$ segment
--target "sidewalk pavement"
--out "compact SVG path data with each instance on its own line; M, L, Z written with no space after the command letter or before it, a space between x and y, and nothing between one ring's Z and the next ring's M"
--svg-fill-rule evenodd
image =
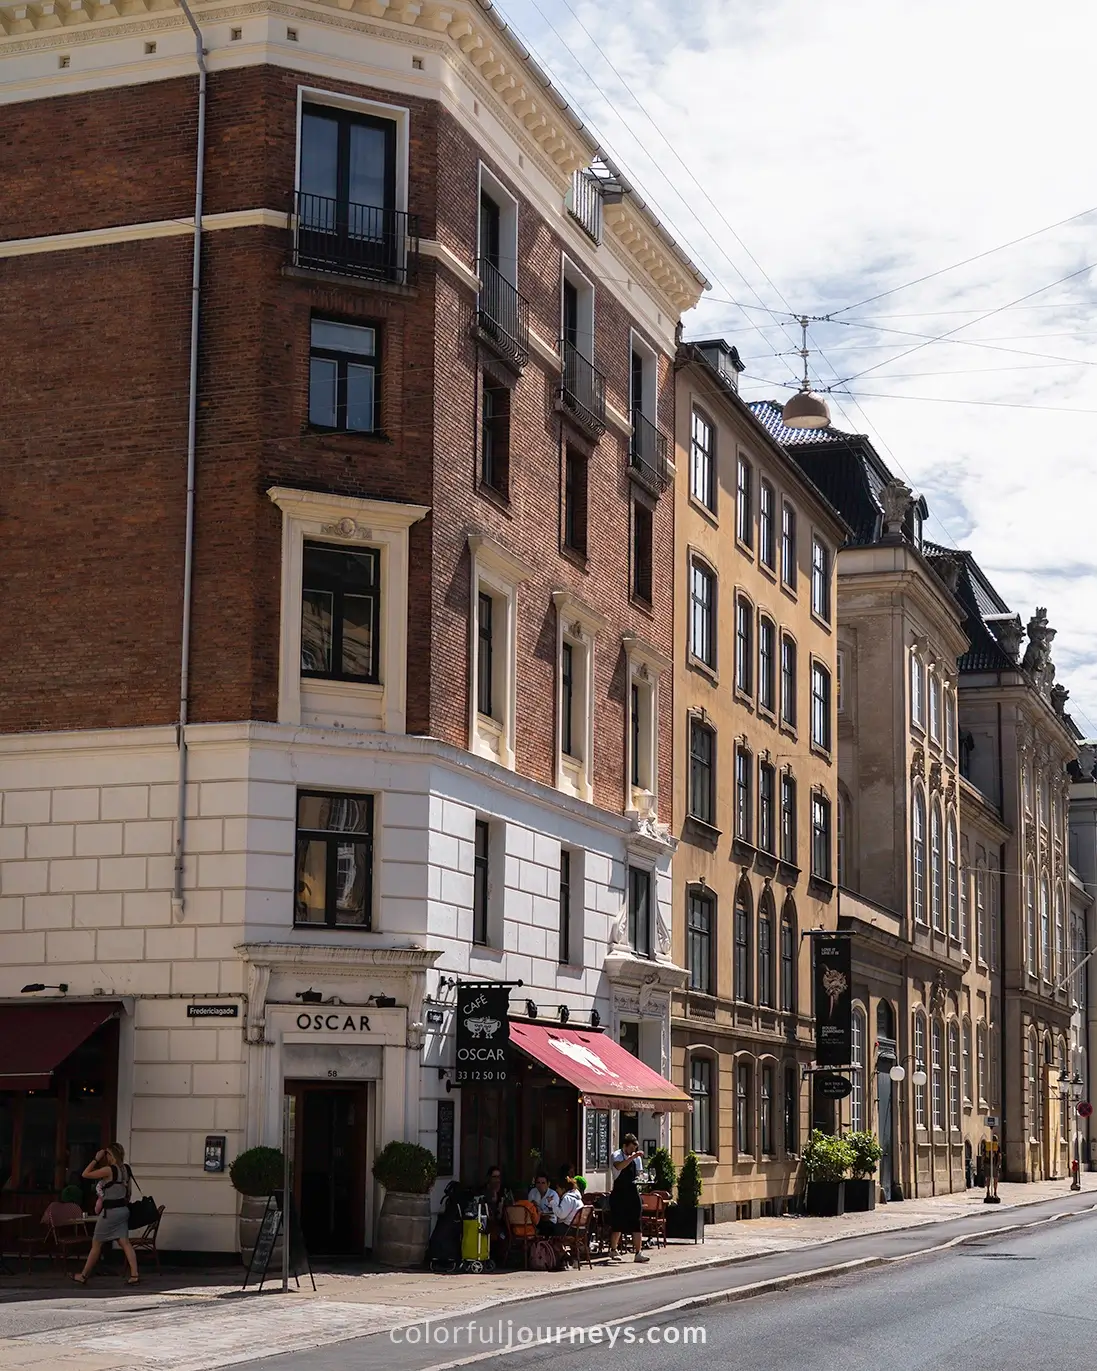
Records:
M790 1217L731 1222L708 1227L704 1244L676 1244L649 1251L649 1264L614 1264L596 1258L593 1269L544 1273L518 1269L475 1275L434 1276L423 1272L395 1272L363 1264L352 1270L327 1267L317 1272L315 1294L307 1278L283 1300L278 1279L263 1289L269 1300L241 1294L241 1277L223 1271L144 1274L140 1291L128 1292L116 1276L104 1276L82 1290L57 1274L0 1278L0 1371L197 1371L329 1344L430 1319L466 1317L489 1307L593 1285L615 1285L703 1267L725 1266L764 1254L826 1245L845 1238L943 1222L982 1209L983 1190L914 1199L839 1218ZM1071 1193L1068 1179L1027 1185L1002 1183L994 1218L1008 1224L1008 1211ZM1083 1189L1097 1202L1097 1175L1082 1174Z

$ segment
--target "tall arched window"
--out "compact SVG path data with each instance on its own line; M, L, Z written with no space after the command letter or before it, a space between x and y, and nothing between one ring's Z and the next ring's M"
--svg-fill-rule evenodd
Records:
M943 1130L945 1125L944 1112L944 1049L942 1025L939 1020L933 1019L931 1026L931 1060L930 1069L932 1120L934 1130Z
M948 1026L948 1109L950 1130L960 1132L961 1122L961 1098L960 1043L959 1025L953 1019Z
M969 845L966 838L962 838L960 845L959 882L960 932L961 947L965 952L969 952L972 944L970 893L971 886Z
M780 1009L786 1013L795 1013L797 1008L797 950L795 905L790 894L784 902L781 919L780 942L780 978L781 992Z
M895 1017L891 1002L885 999L880 999L877 1005L876 1028L877 1038L890 1042L895 1042Z
M927 923L926 888L926 809L924 796L920 788L915 789L912 818L912 899L914 918L916 922L923 925Z
M959 881L957 833L955 819L950 818L947 828L947 896L949 935L953 940L960 941Z
M982 866L978 865L975 874L976 955L980 964L987 965L989 948L986 912L986 873Z
M689 1057L688 1089L694 1106L691 1118L691 1148L695 1153L712 1155L715 1151L715 1135L713 1124L717 1116L715 1088L718 1073L714 1066L713 1059L706 1053L695 1053Z
M988 1055L987 1034L987 1026L983 1023L979 1023L976 1032L976 1085L978 1098L977 1103L982 1108L987 1104L987 1059Z
M1040 884L1040 941L1041 973L1045 982L1050 981L1051 977L1051 960L1052 962L1049 897L1048 884L1046 878L1042 878Z
M771 1008L775 1006L774 967L774 937L775 911L772 893L767 885L759 904L758 927L758 1002L760 1006Z
M1026 880L1026 967L1029 974L1035 976L1037 969L1037 925L1036 902L1036 881L1034 865L1029 864Z
M914 1014L913 1033L914 1050L912 1064L915 1070L925 1073L928 1066L926 1036L926 1017L919 1011ZM926 1129L927 1121L927 1086L923 1081L922 1085L914 1085L915 1119L916 1128Z
M1062 890L1060 886L1056 891L1055 914L1055 961L1054 980L1056 984L1068 978L1072 969L1068 963L1066 944L1066 936L1064 916L1064 904ZM1068 995L1074 987L1067 985Z
M850 1097L850 1116L851 1130L862 1131L865 1126L865 1057L866 1019L863 1010L859 1007L854 1007L851 1019L851 1080L853 1088Z
M930 893L932 917L932 924L935 931L944 933L944 884L942 838L942 818L939 804L933 803L931 817L930 844Z
M787 1156L794 1156L799 1154L800 1079L798 1065L785 1066L784 1075L783 1104L784 1138L784 1149Z
M961 1061L961 1093L964 1104L970 1106L972 1102L972 1031L970 1021L965 1019L962 1026Z
M1028 1037L1028 1109L1030 1141L1035 1142L1039 1140L1041 1129L1039 1079L1039 1049L1035 1030Z
M753 913L753 902L750 886L744 877L737 887L734 909L734 984L736 1001L751 1003L752 974L751 957L751 928Z

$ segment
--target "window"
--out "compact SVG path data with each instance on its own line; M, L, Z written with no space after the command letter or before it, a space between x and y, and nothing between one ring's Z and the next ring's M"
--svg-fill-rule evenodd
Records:
M744 1003L751 1003L751 948L750 927L752 916L752 902L749 884L743 879L737 888L734 910L734 980L735 1000Z
M776 570L775 492L773 486L763 479L759 485L759 559L761 564L772 571Z
M311 328L309 401L309 424L317 428L354 432L375 432L379 427L377 375L377 330L372 327L355 326L313 317Z
M688 893L687 904L687 961L690 989L707 994L714 994L712 943L715 901L711 893L703 889L691 888Z
M565 547L585 557L587 550L587 515L588 459L583 451L570 445L566 449L563 530Z
M482 375L481 390L481 479L484 485L506 498L508 494L509 483L510 388L499 384L485 371Z
M735 684L738 691L748 695L752 694L753 688L753 609L749 601L741 597L736 598L736 645Z
M923 665L917 654L912 650L910 658L910 710L912 723L921 728L925 723L925 677Z
M1055 967L1052 979L1056 982L1066 979L1070 971L1067 963L1063 901L1062 892L1057 890L1055 909ZM1068 997L1074 995L1074 987L1067 985Z
M795 590L797 582L796 514L792 506L786 502L782 504L782 545L781 568L782 582L788 589Z
M812 610L815 615L826 622L830 621L831 611L830 560L827 546L817 537L813 537L812 544Z
M939 743L941 739L941 682L935 671L930 670L928 674L929 731L931 738Z
M360 550L305 541L303 559L301 626L301 675L305 677L365 682L378 682L380 602L380 553L375 549Z
M844 695L844 683L847 671L846 662L846 653L843 649L836 654L835 708L838 715L842 716L845 710Z
M758 799L758 847L764 852L772 854L776 853L775 816L775 768L771 763L761 762L759 766Z
M961 948L968 953L971 945L971 925L970 892L971 885L970 862L967 840L961 842L959 869L959 904Z
M651 509L640 500L632 500L632 595L649 606L652 602L653 586L653 517Z
M749 461L740 454L737 465L737 521L736 530L739 541L747 547L753 547L752 469Z
M774 936L774 918L775 914L772 894L767 890L762 896L759 907L758 924L758 1005L773 1009L775 1002L773 940Z
M945 734L944 741L946 753L949 757L955 757L957 740L956 701L954 690L951 686L946 686L944 696L944 718Z
M837 876L839 885L846 885L846 832L848 820L848 802L840 789L837 799L837 828L836 839L837 861Z
M631 776L631 784L638 789L641 785L641 710L640 687L635 681L631 684L630 695Z
M575 646L565 639L561 649L561 751L568 756L575 756L575 737L576 731L574 727L576 702L575 695Z
M941 933L945 932L944 917L944 885L942 839L942 823L940 807L935 801L932 807L930 827L930 891L932 922L933 930Z
M959 1028L955 1021L951 1021L948 1026L948 1096L949 1126L951 1130L958 1132L961 1126L960 1063Z
M985 1023L979 1023L976 1032L976 1084L978 1095L978 1103L980 1107L985 1106L987 1099L987 1031Z
M989 946L988 963L991 970L997 970L999 962L998 956L999 946L1000 873L993 871L987 871L987 887L988 897L987 902L988 942Z
M710 826L715 826L714 748L715 734L709 726L695 718L690 720L690 788L689 792L690 816Z
M798 1155L799 1141L799 1088L796 1067L786 1067L784 1073L784 1148L786 1155L793 1156Z
M742 1155L751 1155L752 1151L750 1131L751 1117L751 1065L747 1062L738 1062L736 1066L736 1144L738 1153Z
M797 1005L797 992L796 961L797 955L795 918L789 907L791 901L787 899L782 913L780 931L781 987L780 1010L786 1013L795 1013Z
M752 794L751 775L753 762L750 752L744 748L737 746L735 756L735 838L741 842L750 843L752 839Z
M300 791L297 798L294 923L302 925L343 926L370 929L372 913L373 819L373 797L368 795Z
M474 859L473 916L473 944L486 945L488 940L489 880L489 849L490 827L487 821L477 820L475 824Z
M570 963L571 905L571 851L562 848L560 856L559 910L559 929L558 962L563 965Z
M926 808L924 796L919 788L915 790L912 817L912 904L915 923L928 925L926 895Z
M823 795L816 793L812 795L812 875L818 879L829 882L831 878L831 802Z
M696 1154L713 1155L712 1114L712 1064L710 1059L694 1055L690 1060L689 1092L693 1103L693 1111L691 1119L691 1147Z
M855 1008L851 1017L851 1083L853 1087L850 1096L850 1127L852 1131L862 1131L865 1126L865 1055L866 1019L863 1011L859 1008Z
M690 488L691 495L711 511L715 512L715 431L713 425L696 407L692 413Z
M1036 886L1034 870L1030 865L1026 882L1026 967L1029 975L1036 976L1037 922L1036 909Z
M831 748L831 678L826 668L818 662L812 662L812 713L811 738L813 745L829 752Z
M662 660L653 658L648 650L632 635L626 635L627 672L629 681L630 717L628 769L631 785L628 808L643 807L649 804L645 794L654 801L658 789L657 780L658 761L656 731L656 718L658 711L658 683Z
M478 595L478 624L477 685L477 711L487 717L494 717L494 660L494 598L481 590Z
M941 1131L944 1127L944 1091L943 1068L943 1037L941 1024L935 1019L931 1027L931 1095L933 1128Z
M773 1156L776 1152L773 1124L774 1071L771 1065L762 1065L760 1076L760 1146L763 1156Z
M961 1067L961 1089L963 1102L967 1105L971 1105L972 1101L971 1090L972 1085L971 1072L972 1034L970 1022L965 1019L962 1028Z
M780 857L783 862L794 867L798 865L798 856L796 803L797 799L795 778L791 774L785 773L781 775L780 790L780 810L781 836Z
M1039 1142L1041 1134L1041 1126L1042 1102L1040 1097L1039 1078L1038 1043L1034 1033L1028 1040L1028 1101L1030 1142Z
M553 591L553 599L556 606L560 658L557 787L584 799L590 799L592 791L592 716L594 705L592 684L594 641L600 621L591 621L588 610L564 590Z
M959 883L956 824L954 819L950 819L947 827L946 850L948 919L950 938L959 942L960 936Z
M1046 879L1041 879L1040 888L1040 941L1041 969L1042 977L1045 982L1051 982L1051 939L1049 897L1048 885Z
M716 666L716 648L714 631L715 577L709 569L697 561L692 561L690 571L690 651L693 657L711 668Z
M986 965L988 957L988 935L986 911L986 873L980 865L975 872L976 948L977 958L980 964Z
M925 1072L927 1063L926 1046L926 1028L924 1015L916 1013L914 1017L914 1059L913 1064L915 1071ZM916 1127L925 1129L927 1124L927 1087L925 1082L914 1086L915 1116Z
M795 728L797 720L797 649L793 639L783 635L781 642L781 722L789 728Z
M642 956L651 957L651 913L650 909L651 889L651 879L650 872L644 869L629 867L629 891L628 924L629 942L634 951Z
M776 627L771 619L761 616L758 625L758 707L773 714L776 706Z

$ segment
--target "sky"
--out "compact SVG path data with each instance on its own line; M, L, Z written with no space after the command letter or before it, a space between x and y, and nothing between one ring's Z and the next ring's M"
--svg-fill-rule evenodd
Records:
M502 0L499 9L713 286L684 322L686 338L723 335L736 345L746 365L740 386L745 397L786 399L800 371L800 332L790 315L835 315L809 327L810 372L815 388L826 387L835 427L869 435L884 460L930 503L928 537L972 551L1002 596L1026 623L1037 605L1048 608L1058 680L1072 691L1067 708L1085 734L1097 737L1097 552L1086 514L1097 495L1097 309L1097 177L1094 173L1091 57L1097 38L1097 4L1082 0L1035 6L1012 0L567 0Z

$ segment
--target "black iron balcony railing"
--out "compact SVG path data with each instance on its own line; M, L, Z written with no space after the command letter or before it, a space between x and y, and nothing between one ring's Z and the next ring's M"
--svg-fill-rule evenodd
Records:
M599 178L587 170L578 170L573 173L572 183L567 195L566 209L595 243L600 242L602 226L603 192Z
M417 216L386 207L369 206L299 191L295 196L296 220L293 256L294 266L405 285L413 282L417 273L419 228Z
M481 283L477 305L476 325L492 346L506 359L521 368L527 363L529 352L529 303L491 262L481 257L476 264L476 271Z
M606 428L605 378L579 350L567 341L561 343L563 370L561 380L561 399L565 408L569 410L580 425L595 435L600 435Z
M666 490L672 481L667 456L667 438L637 407L632 411L633 427L630 449L630 469L657 494Z

